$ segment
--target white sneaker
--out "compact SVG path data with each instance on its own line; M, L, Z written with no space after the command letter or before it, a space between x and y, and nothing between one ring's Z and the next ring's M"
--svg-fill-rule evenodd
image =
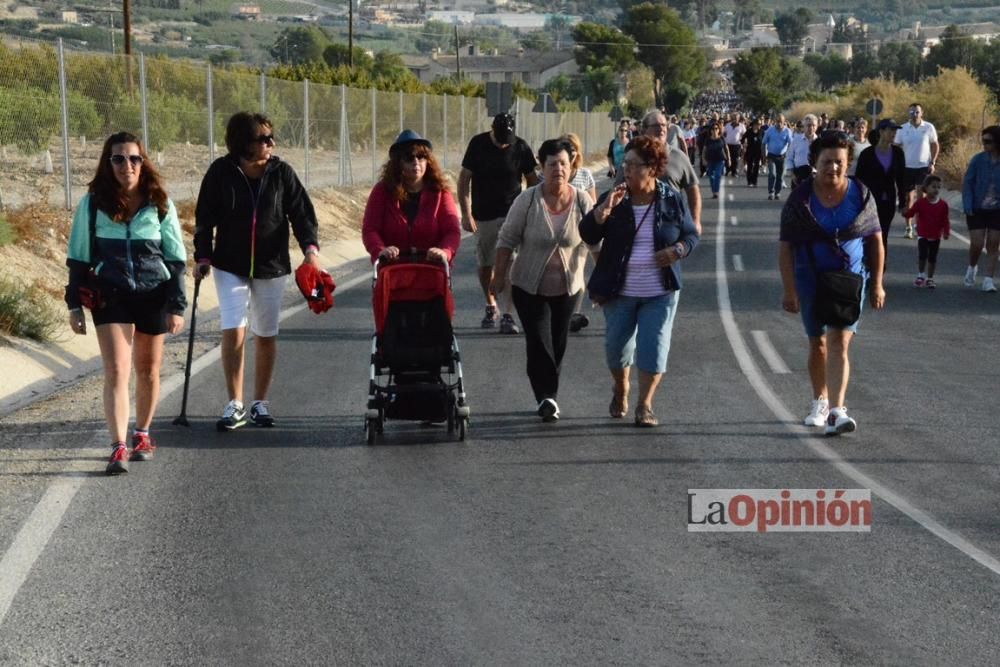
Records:
M964 280L964 285L967 287L974 287L978 268L970 265L967 269Z
M558 420L560 416L559 408L555 400L551 398L545 398L538 404L537 414L542 417L544 422L553 422Z
M825 430L825 435L830 436L854 432L857 428L857 424L855 420L848 416L845 408L833 408L830 412L827 419Z
M820 398L812 400L810 413L805 418L803 423L807 426L818 427L826 425L829 409L828 399Z
M989 277L985 277L982 282L981 289L984 292L997 292L997 288L994 284L993 278Z

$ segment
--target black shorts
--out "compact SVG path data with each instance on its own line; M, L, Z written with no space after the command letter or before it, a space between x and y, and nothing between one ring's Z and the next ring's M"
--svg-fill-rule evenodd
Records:
M1000 210L982 210L975 211L973 215L967 216L967 222L969 231L986 229L987 230L1000 231Z
M920 168L905 168L904 187L904 192L910 192L922 186L925 179L929 173L929 167L922 167Z
M167 333L167 295L165 289L160 288L140 294L123 292L105 294L105 307L91 312L94 326L113 323L134 324L136 331L149 335L158 335Z

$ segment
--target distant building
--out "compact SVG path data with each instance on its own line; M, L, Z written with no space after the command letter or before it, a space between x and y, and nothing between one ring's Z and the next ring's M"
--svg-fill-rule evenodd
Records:
M537 53L527 52L509 55L483 55L476 46L463 47L460 64L463 77L476 82L520 82L534 89L542 88L553 78L560 75L573 76L580 73L572 52L566 51ZM456 59L455 55L433 54L429 56L402 55L404 64L422 82L429 83L440 77L453 76L456 72Z
M929 53L930 48L941 43L941 37L947 26L931 26L923 27L920 21L915 21L913 27L900 30L898 34L898 39L912 41L925 57ZM1000 25L994 22L960 24L957 27L961 35L989 44L993 39L1000 37Z
M475 11L438 11L436 10L427 12L427 20L459 25L471 25L476 17Z
M79 23L78 16L78 12L71 10L62 10L59 15L62 23L75 24Z
M237 4L232 6L231 11L231 15L233 18L250 21L259 21L262 15L260 5L244 4Z

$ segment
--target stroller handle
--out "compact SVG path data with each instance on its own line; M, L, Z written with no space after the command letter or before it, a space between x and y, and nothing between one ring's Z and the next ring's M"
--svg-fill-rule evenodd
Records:
M417 249L411 249L411 253L401 254L396 259L384 259L380 257L376 257L373 266L373 275L372 273L373 287L378 276L378 272L380 265L386 265L406 263L436 265L440 265L444 268L449 288L451 287L451 281L450 266L447 261L435 261L426 259L426 251L421 251Z

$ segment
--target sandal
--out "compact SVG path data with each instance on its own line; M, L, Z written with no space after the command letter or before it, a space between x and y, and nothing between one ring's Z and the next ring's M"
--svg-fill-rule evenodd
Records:
M609 407L609 413L612 418L622 418L627 414L628 408L628 404L627 391L620 394L615 390Z
M642 406L637 406L635 414L635 425L639 427L653 427L658 425L658 420L653 412L650 408Z

